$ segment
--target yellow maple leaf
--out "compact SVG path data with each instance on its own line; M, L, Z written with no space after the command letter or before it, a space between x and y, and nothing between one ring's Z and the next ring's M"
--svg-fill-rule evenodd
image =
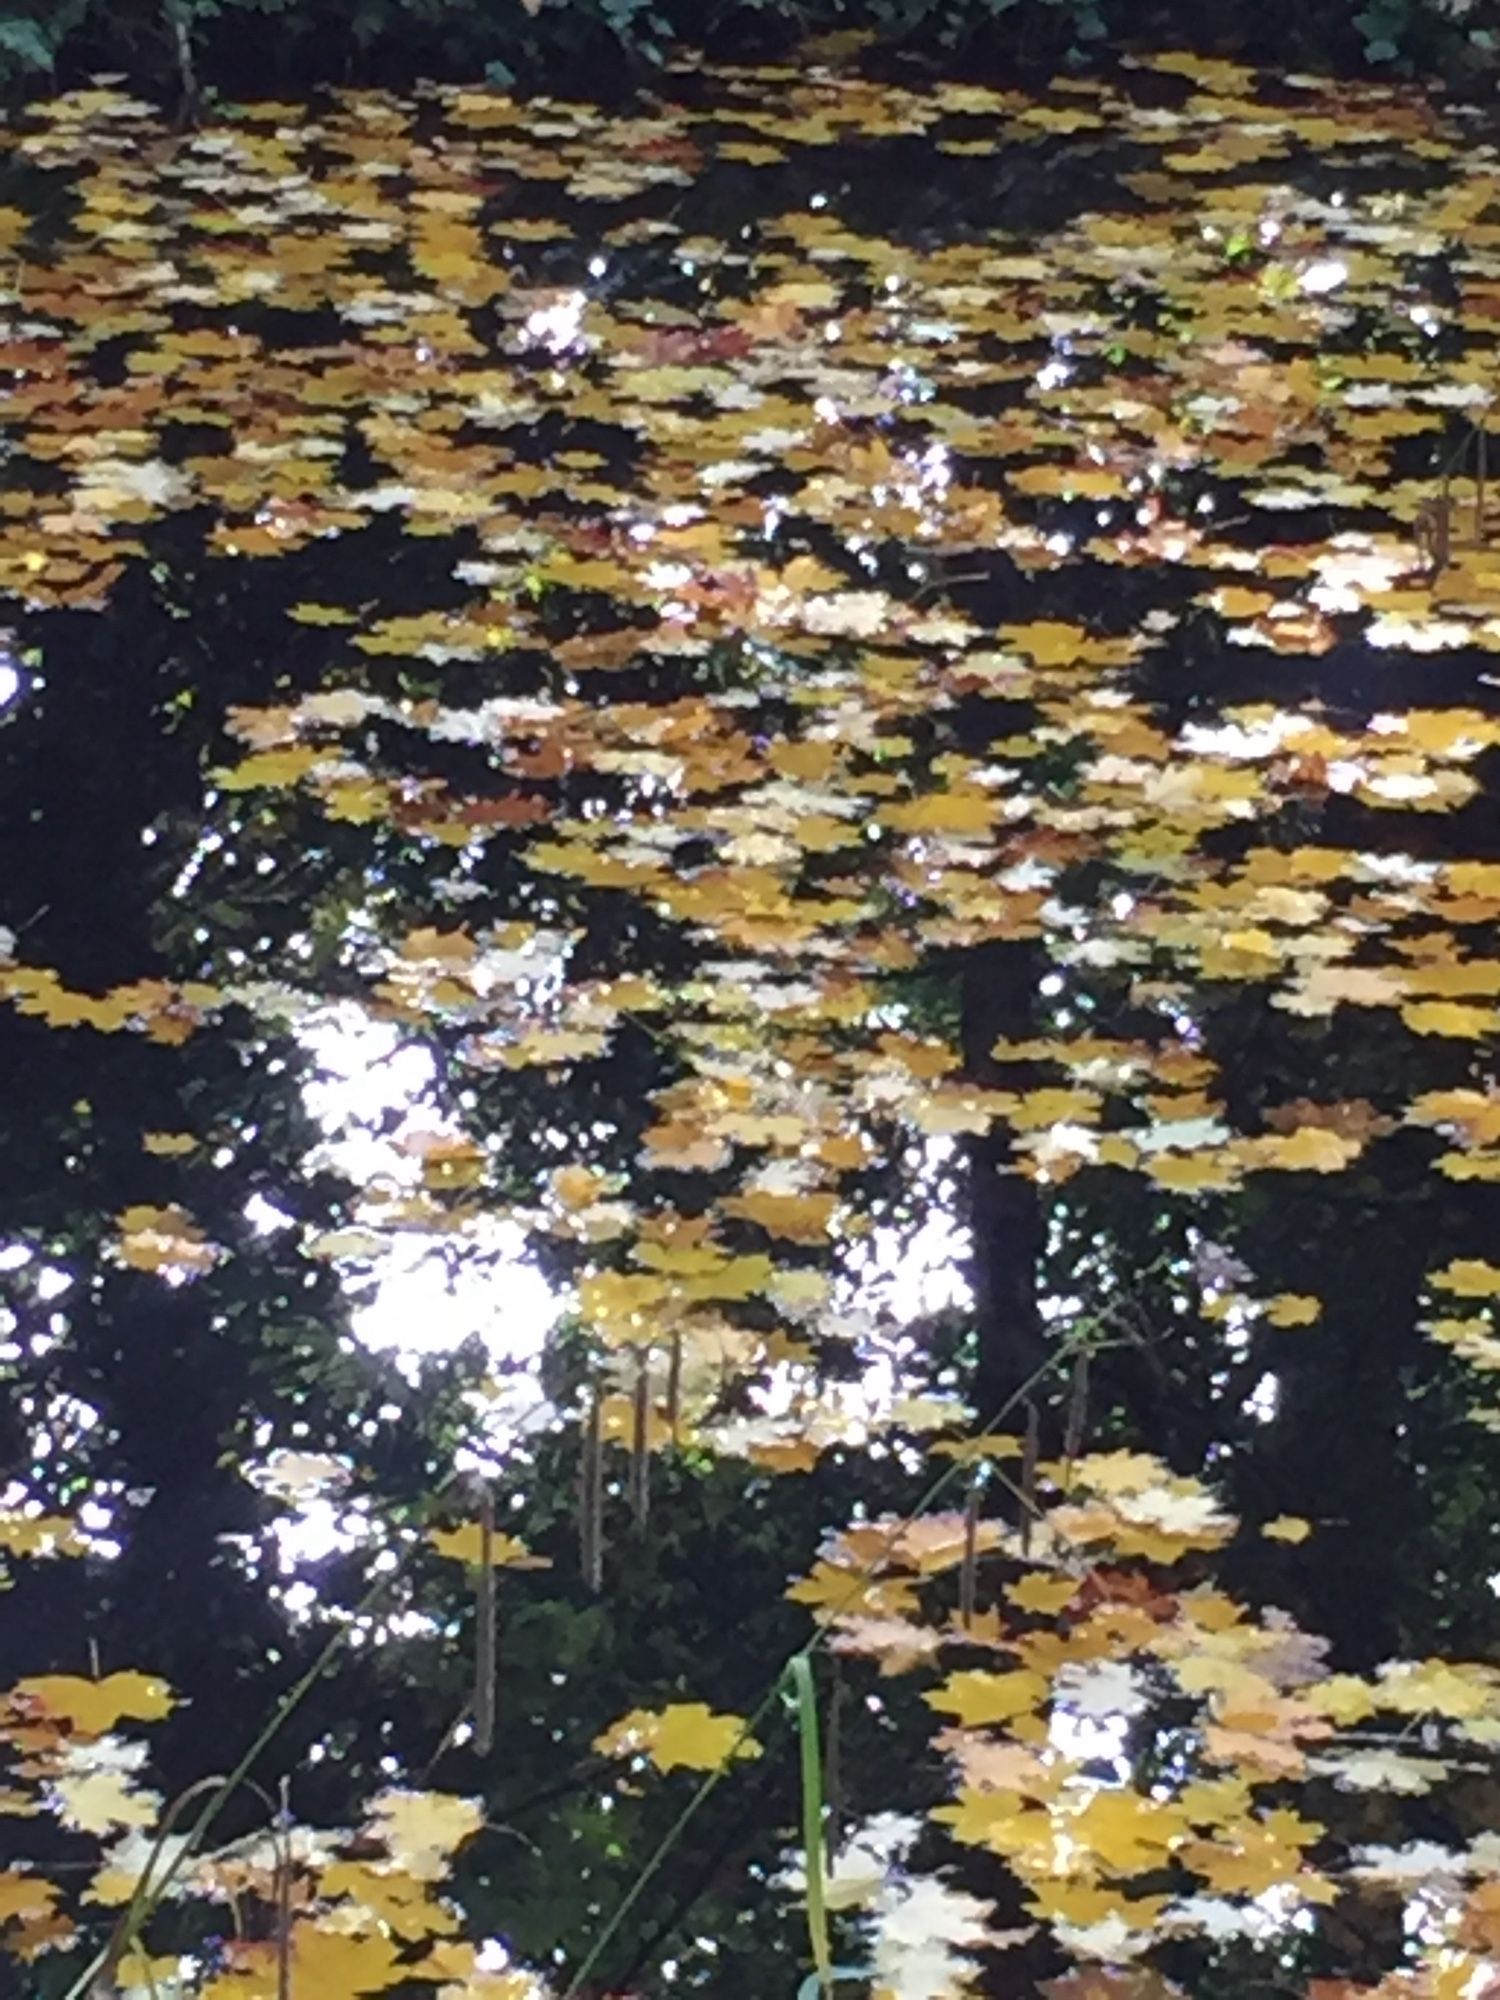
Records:
M1195 1827L1216 1827L1244 1818L1251 1811L1254 1797L1251 1780L1241 1772L1191 1780L1177 1793L1176 1803L1186 1820Z
M928 1817L950 1828L954 1839L1012 1857L1024 1857L1029 1851L1039 1856L1051 1849L1056 1841L1051 1817L1006 1786L964 1785L954 1803L933 1808Z
M961 1463L980 1463L993 1460L1020 1458L1025 1450L1024 1440L1016 1434L988 1433L969 1438L937 1440L927 1447L932 1454L949 1458Z
M755 1222L768 1232L796 1242L821 1244L827 1241L831 1221L841 1197L835 1192L780 1193L758 1190L749 1194L726 1197L719 1205L724 1212Z
M342 607L312 602L300 602L288 607L286 615L294 621L311 626L334 626L354 624L358 622L358 615Z
M0 1512L0 1548L19 1555L86 1554L86 1546L73 1522L66 1517L46 1515L27 1515L12 1511Z
M637 1259L671 1275L675 1281L672 1289L685 1299L696 1301L742 1301L767 1288L777 1275L771 1259L760 1253L734 1257L711 1246L702 1253L682 1252L645 1245L636 1250ZM695 1253L702 1255L703 1262L694 1262Z
M1410 1714L1437 1713L1456 1720L1482 1716L1500 1706L1500 1674L1484 1665L1431 1658L1423 1662L1406 1661L1392 1662L1381 1668L1376 1696L1379 1705Z
M1232 1825L1221 1839L1190 1841L1179 1852L1183 1864L1203 1876L1211 1887L1225 1893L1262 1894L1280 1884L1294 1882L1303 1872L1303 1851L1324 1833L1322 1825L1286 1809L1275 1809L1258 1820L1242 1820Z
M21 1680L14 1691L40 1704L49 1716L68 1722L78 1734L93 1736L105 1734L123 1717L147 1721L159 1720L169 1713L175 1702L168 1685L158 1677L127 1669L96 1680L72 1675L50 1675Z
M1108 498L1120 495L1126 490L1124 472L1081 464L1033 464L1019 467L1009 474L1009 483L1021 492L1060 495L1066 498L1079 497ZM1078 129L1063 116L1037 116L1028 113L1031 122L1048 125L1056 129L1071 130ZM1089 118L1086 122L1091 128L1100 121ZM1033 106L1033 113L1041 109Z
M1061 1464L1048 1470L1063 1483L1080 1484L1094 1491L1118 1495L1143 1492L1171 1478L1169 1468L1155 1455L1121 1449L1108 1453L1089 1454L1072 1462L1071 1468Z
M1053 1576L1038 1572L1033 1572L1007 1586L1003 1594L1007 1600L1021 1609L1042 1615L1050 1615L1060 1610L1074 1598L1081 1587L1082 1579L1068 1576Z
M521 1970L507 1971L470 1970L460 1983L446 1983L438 1991L437 2000L548 2000L549 1991L534 1974ZM426 1975L437 1947L432 1955L412 1970L419 1975Z
M928 793L904 803L891 803L881 808L880 819L899 831L947 834L987 833L994 822L999 810L998 798L976 788Z
M657 1323L660 1309L669 1298L670 1288L663 1279L649 1274L606 1271L584 1278L579 1284L579 1311L584 1320L606 1331L624 1334Z
M863 1569L819 1560L807 1577L798 1580L784 1593L790 1600L808 1605L820 1616L862 1615L872 1617L906 1617L919 1609L915 1583L911 1578L875 1577Z
M292 1929L291 1960L294 1983L310 1993L355 1997L375 1993L407 1981L411 1969L403 1960L401 1940L378 1929L363 1933L322 1927L307 1920L298 1920Z
M753 1463L777 1473L809 1472L815 1467L824 1447L808 1438L749 1442L745 1448L745 1455Z
M222 791L241 791L264 787L282 787L296 783L323 764L333 761L333 753L325 748L309 745L295 745L285 749L256 752L233 767L219 768L211 773L213 781Z
M639 889L648 883L656 873L656 864L646 861L629 861L614 855L596 853L585 841L539 843L528 851L527 860L531 867L573 875L594 886Z
M171 1991L180 1971L181 1959L175 1954L153 1956L135 1949L123 1954L113 1968L114 1983L124 1992L132 1996L142 1995L147 2000L163 1991Z
M133 1790L128 1773L106 1767L82 1772L63 1771L52 1779L50 1789L63 1824L89 1833L103 1834L115 1827L148 1826L155 1821L162 1802L158 1793Z
M722 1768L735 1758L752 1758L761 1754L761 1746L748 1734L745 1719L731 1714L715 1714L703 1703L674 1704L661 1711L632 1710L594 1740L593 1749L610 1756L645 1756L663 1773L677 1768L710 1771Z
M17 1869L0 1870L0 1923L15 1921L30 1922L47 1916L59 1893L52 1883Z
M464 1137L436 1137L407 1142L407 1149L420 1154L423 1186L435 1192L474 1187L483 1181L487 1167L487 1156L481 1147Z
M1021 1130L1041 1129L1066 1121L1072 1123L1097 1124L1103 1100L1097 1091L1080 1088L1042 1088L1020 1095L1005 1115L1009 1123Z
M1002 1546L1006 1531L997 1520L981 1520L971 1528L964 1514L955 1511L929 1513L892 1525L887 1521L869 1524L866 1529L846 1531L845 1546L857 1548L860 1532L873 1537L866 1551L869 1557L931 1575L960 1565L971 1545L983 1552Z
M634 1394L615 1393L604 1396L600 1405L601 1434L604 1440L625 1444L633 1450L636 1438L640 1431L640 1415ZM658 1404L653 1403L646 1409L643 1442L648 1452L662 1449L674 1441L672 1427L665 1413Z
M137 1204L121 1212L117 1219L121 1234L117 1248L122 1261L133 1268L152 1272L181 1273L201 1273L212 1268L220 1256L217 1248L205 1240L202 1230L182 1207Z
M434 1528L429 1531L428 1540L439 1553L454 1560L477 1566L483 1561L483 1525L477 1520L452 1528ZM520 1569L545 1569L552 1567L550 1559L536 1556L519 1539L496 1531L491 1537L490 1561L492 1566Z
M997 636L1040 666L1125 665L1134 657L1140 642L1129 636L1118 638L1096 638L1080 627L1056 621L1038 620L1023 624L1000 627Z
M1210 603L1222 616L1232 619L1254 619L1270 609L1278 601L1273 593L1248 587L1231 585L1219 587L1197 601Z
M1348 1726L1366 1719L1374 1713L1379 1705L1376 1695L1370 1684L1355 1675L1343 1674L1332 1676L1301 1691L1304 1698L1322 1714L1341 1726Z
M954 1672L940 1687L928 1691L924 1697L930 1707L955 1716L964 1727L980 1727L1033 1713L1050 1694L1050 1682L1040 1674L1026 1669L994 1673L976 1669Z
M1092 1863L1116 1874L1131 1874L1164 1864L1173 1846L1188 1834L1189 1822L1178 1805L1151 1800L1131 1790L1097 1791L1079 1811L1064 1816L1060 1827Z
M774 1272L762 1289L774 1302L790 1310L806 1306L823 1304L832 1289L832 1280L822 1271L804 1270L781 1270Z
M1032 1914L1073 1927L1088 1927L1114 1919L1134 1932L1150 1932L1170 1900L1167 1896L1127 1897L1120 1887L1076 1878L1030 1881L1026 1907Z
M609 1185L608 1176L596 1169L575 1165L561 1168L555 1171L552 1177L552 1190L565 1209L576 1212L592 1206L602 1199Z
M318 791L324 811L331 820L354 824L370 824L387 813L392 797L391 787L371 779L338 776L319 782Z
M1299 1544L1313 1533L1312 1524L1300 1517L1284 1515L1267 1522L1261 1529L1261 1534L1265 1538L1293 1545Z
M1280 1294L1267 1301L1264 1310L1264 1318L1268 1324L1282 1329L1314 1324L1322 1315L1323 1307L1321 1299L1310 1295Z
M1362 1142L1344 1136L1325 1127L1304 1126L1287 1135L1268 1135L1240 1142L1237 1150L1254 1164L1295 1171L1338 1172L1362 1151Z
M1441 1270L1431 1274L1430 1283L1464 1297L1486 1297L1500 1294L1500 1267L1482 1259L1454 1259Z
M902 1619L850 1616L836 1619L829 1645L833 1653L862 1654L877 1660L882 1675L895 1675L907 1672L938 1652L943 1642L939 1633Z
M1223 1151L1188 1153L1166 1150L1149 1155L1142 1171L1160 1186L1187 1191L1206 1189L1230 1189L1237 1186L1242 1176L1241 1166L1233 1156Z
M1489 1035L1500 1023L1500 1012L1492 1008L1452 1001L1412 1001L1402 1006L1400 1013L1402 1021L1416 1033L1448 1036L1465 1039L1476 1039Z
M142 1148L149 1154L162 1157L173 1157L183 1155L196 1149L200 1142L195 1134L182 1132L148 1131L142 1135Z
M434 1903L430 1883L394 1868L388 1863L337 1859L322 1869L319 1878L319 1894L330 1899L346 1897L362 1911L372 1912L400 1936L407 1938L423 1938L442 1926L444 1914Z
M373 1833L382 1840L391 1856L410 1876L422 1881L435 1881L446 1875L453 1852L484 1825L484 1809L481 1800L451 1794L416 1790L391 1789L375 1797L367 1810Z
M401 958L411 961L433 960L443 964L467 964L475 958L478 948L473 938L461 929L444 932L428 926L415 929L404 938L400 946Z

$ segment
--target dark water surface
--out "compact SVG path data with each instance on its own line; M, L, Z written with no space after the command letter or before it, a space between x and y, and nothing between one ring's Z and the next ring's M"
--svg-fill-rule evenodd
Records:
M1129 1269L1142 1319L1103 1367L1117 1442L1130 1422L1183 1474L1211 1470L1252 1515L1327 1521L1303 1554L1258 1544L1237 1576L1330 1634L1341 1665L1495 1639L1483 1584L1456 1603L1442 1561L1494 1562L1483 1436L1464 1429L1462 1363L1494 1368L1499 890L1500 567L1481 476L1500 298L1497 150L1475 115L1408 92L1169 57L1031 96L964 84L910 90L803 67L673 77L677 98L631 114L448 87L226 107L187 133L105 87L30 108L0 141L1 583L8 621L4 892L18 1129L47 1134L48 1173L81 1175L140 1296L74 1333L125 1485L165 1496L123 1535L146 1579L190 1574L240 1528L220 1438L301 1444L301 1386L266 1416L193 1315L239 1256L251 1191L291 1204L278 1302L416 1236L483 1260L497 1220L518 1220L577 1307L607 1429L642 1462L680 1420L702 1444L774 1472L865 1434L810 1364L875 1380L867 1329L836 1312L833 1278L867 1216L920 1213L927 1173L969 1171L979 1328L954 1376L991 1413L1060 1339L1038 1286L1113 1309ZM299 1182L241 1168L263 1113L222 1140L211 1060L255 1071L255 1023L297 1021L337 998L437 1047L446 1125L410 1142L408 1179L361 1189L332 1233ZM127 1364L153 1313L200 1435L185 1447ZM40 1238L62 1197L14 1147L2 1191ZM223 1147L180 1166L139 1138L176 1091L180 1124ZM81 1078L39 1054L39 1024L132 1058ZM181 1751L187 1775L218 1755L208 1676ZM59 1451L83 1485L99 1470L81 1433ZM1146 1554L1217 1547L1166 1525Z

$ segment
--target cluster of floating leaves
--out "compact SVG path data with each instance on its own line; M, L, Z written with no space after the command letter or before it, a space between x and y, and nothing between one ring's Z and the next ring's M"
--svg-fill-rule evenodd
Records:
M1233 65L1164 56L1108 84L1073 80L1038 98L978 86L912 91L819 72L722 73L632 119L461 88L233 108L185 135L104 87L33 108L4 139L15 161L54 177L67 212L4 211L12 449L0 498L0 586L28 608L107 607L154 525L176 516L209 565L279 563L398 526L453 553L441 604L384 601L378 555L357 602L293 601L288 630L326 645L321 685L227 713L217 800L299 801L432 859L432 921L362 951L371 1014L452 1035L479 1072L537 1067L559 1082L639 1023L672 1055L633 1177L609 1159L572 1159L508 1215L575 1248L577 1311L600 1351L599 1432L646 1451L689 1440L790 1472L849 1437L954 1425L942 1399L853 1417L817 1380L842 1258L867 1229L855 1182L891 1145L998 1130L1037 1187L1130 1172L1186 1204L1266 1176L1339 1173L1412 1125L1443 1136L1434 1169L1460 1183L1500 1178L1500 1103L1481 1051L1500 1023L1500 864L1475 856L1476 766L1500 741L1485 656L1500 651L1500 558L1487 549L1483 483L1441 471L1489 406L1500 234L1494 150L1414 93L1257 78ZM1151 1460L1086 1459L1042 1469L1043 1508L1025 1533L956 1519L849 1531L795 1590L842 1650L929 1672L951 1645L996 1655L932 1687L958 1789L938 1820L1003 1861L1033 1924L1134 1982L1076 1990L1147 1994L1142 1958L1166 1938L1264 1937L1366 1883L1420 1885L1424 1919L1390 1993L1470 1994L1491 1977L1498 1852L1332 1851L1327 1827L1283 1802L1294 1779L1417 1793L1500 1728L1500 1685L1481 1667L1399 1663L1369 1682L1324 1674L1316 1644L1169 1573L1235 1532L1205 1489ZM377 1861L308 1855L291 1939L319 1993L426 1980L447 1996L530 1992L521 1975L476 1968L433 1886L469 1822L429 1799L443 1833L376 1832ZM1191 1010L1203 985L1253 985L1294 1016L1374 1013L1451 1052L1447 1084L1396 1103L1294 1101L1236 1130ZM1069 1023L994 1048L985 1078L887 1006L891 976L993 942L1036 945L1065 984L1124 978L1159 1029L1126 1042ZM1109 198L1044 225L883 236L805 193L807 164L856 141L870 177L914 140L955 175L1098 152ZM146 1685L118 1674L91 1691L18 1688L4 1727L38 1803L95 1833L142 1827L158 1807L108 1733ZM0 968L0 993L57 1028L185 1040L245 1000L286 1015L323 997L242 953L217 972L85 995L22 957ZM995 1936L988 1904L849 1869L846 1902L871 1904L878 1975L901 1996L956 1991ZM309 1255L362 1258L397 1231L476 1241L501 1210L485 1146L458 1130L421 1139L408 1187L370 1193L358 1229L307 1243ZM1148 1796L1058 1748L1057 1714L1130 1717L1168 1693L1197 1718L1193 1759ZM1371 660L1473 662L1471 705L1307 699L1311 664L1358 642ZM1434 1333L1482 1368L1500 1365L1499 1272L1480 1243L1431 1273ZM116 1221L120 1257L184 1283L224 1252L150 1189ZM624 1718L602 1747L704 1769L746 1746L692 1707ZM682 942L682 964L573 972L581 944L624 906ZM984 1551L1011 1564L1002 1605L955 1621L923 1589ZM22 1869L0 1884L23 1953L73 1935L50 1884ZM755 227L727 240L685 221L705 165L744 177ZM773 1416L721 1421L723 1379L779 1367L794 1383ZM247 1945L204 1995L274 1991L274 1948ZM1430 1721L1441 1755L1361 1747L1370 1720ZM1316 1328L1321 1300L1288 1294L1236 1303L1277 1329ZM1004 582L1005 616L964 609L967 570ZM653 1193L661 1168L698 1176L692 1212ZM145 1860L128 1831L100 1881L135 1883ZM525 890L500 909L482 879L494 854ZM1190 638L1208 661L1185 700L1171 674ZM452 666L479 700L410 693ZM192 1133L148 1135L147 1152L192 1159ZM71 1533L16 1519L7 1545ZM237 1863L270 1895L278 1858ZM558 639L554 603L586 612Z

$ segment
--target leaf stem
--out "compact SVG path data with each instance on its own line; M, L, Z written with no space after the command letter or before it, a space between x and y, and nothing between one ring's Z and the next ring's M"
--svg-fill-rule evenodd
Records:
M832 1987L832 1965L825 1894L825 1839L822 1762L815 1686L810 1658L805 1650L792 1658L786 1674L797 1704L802 1790L802 1826L807 1918L810 1951L821 1989L826 1993Z

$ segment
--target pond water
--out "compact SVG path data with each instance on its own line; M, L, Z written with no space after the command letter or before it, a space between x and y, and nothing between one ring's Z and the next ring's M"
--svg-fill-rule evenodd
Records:
M1495 740L1497 617L1481 469L1496 293L1495 153L1474 115L1403 92L1166 56L1034 96L960 84L914 90L809 68L680 75L677 96L628 116L453 87L230 107L188 133L105 87L32 108L7 136L11 388L0 577L45 641L50 611L112 609L97 647L142 647L153 663L147 733L190 712L219 755L219 827L182 843L174 971L203 984L115 1006L81 999L141 978L137 941L46 888L57 857L34 856L23 962L58 968L67 1000L7 974L27 1008L194 1024L235 992L273 1010L363 995L393 1019L447 1024L482 1077L584 1061L660 1004L603 990L626 973L683 981L685 934L734 1006L794 1024L811 988L900 970L904 955L1041 939L1055 980L1125 974L1170 1027L1184 981L1265 984L1291 1015L1327 1019L1348 1002L1466 1040L1490 1019L1493 992L1391 969L1382 928L1442 936L1466 886L1442 867L1494 853L1494 807L1476 776ZM1151 1118L1131 1160L1186 1153L1184 1184L1239 1181L1222 1129ZM1097 1159L1098 1137L1061 1115L1017 1138L1056 1177ZM98 705L100 753L114 730L108 669L83 677L62 658L46 677ZM1484 872L1469 883L1472 924L1494 913ZM303 921L336 880L338 915Z
M1242 1468L1273 1433L1280 1505L1356 1520L1370 1467L1319 1455L1331 1390L1279 1337L1319 1320L1351 1353L1388 1306L1409 1368L1416 1310L1488 1295L1500 1134L1489 1049L1498 1025L1500 572L1485 481L1500 281L1500 154L1484 119L1403 88L1330 82L1168 54L1030 94L961 83L915 88L807 66L668 75L661 98L628 114L450 86L223 107L186 132L106 85L28 108L0 140L1 364L9 373L0 491L6 713L58 762L17 755L1 990L25 1019L178 1052L293 1027L343 1078L324 1097L381 1132L334 1227L285 1186L259 1189L261 1227L364 1300L439 1253L461 1299L527 1244L588 1346L603 1437L631 1450L630 1505L647 1514L640 1464L684 1435L771 1472L805 1469L834 1446L953 1422L973 1355L909 1399L907 1305L860 1291L860 1244L940 1238L967 1199L974 1296L1012 1345L977 1360L979 1417L1012 1416L1060 1326L1114 1324L1120 1282L1094 1235L1097 1198L1202 1291L1201 1393L1171 1415L1180 1456ZM246 1133L193 1134L195 1084L143 1169L126 1091L137 1205L119 1216L117 1256L184 1295L232 1252L194 1220ZM1329 1612L1334 1641L1378 1653L1388 1516L1373 1514L1293 1583L1316 1606L1335 1567L1364 1581ZM1484 1369L1500 1358L1485 1312L1453 1311L1437 1338ZM360 1049L422 1043L410 1090L359 1077ZM1398 1368L1348 1377L1397 1437ZM495 1447L515 1385L490 1381L478 1447ZM499 1374L537 1347L476 1324ZM387 1291L384 1346L411 1300Z

